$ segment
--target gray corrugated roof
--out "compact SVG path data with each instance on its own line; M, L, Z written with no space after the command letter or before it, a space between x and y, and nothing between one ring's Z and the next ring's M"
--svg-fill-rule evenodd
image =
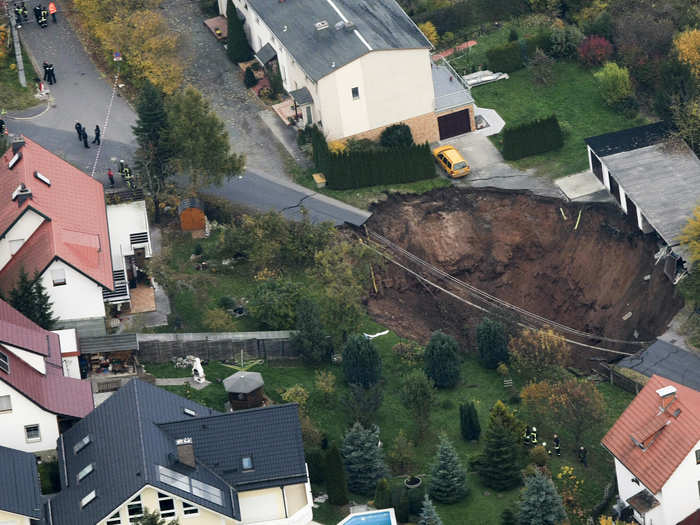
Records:
M435 110L440 111L464 106L475 103L470 90L463 86L461 82L461 78L457 76L444 65L432 64L432 74L436 107Z
M203 420L183 420L163 424L159 426L174 439L184 437L192 437L196 459L214 467L215 472L239 491L306 482L306 466L297 404L286 404L239 411L222 415L208 417ZM244 472L241 467L242 457L252 457L253 470Z
M610 173L641 211L651 225L668 245L678 244L678 238L697 205L700 194L700 161L684 143L672 146L663 142L601 157Z
M81 353L88 354L102 352L112 352L121 351L138 350L137 334L119 334L100 337L87 337L79 339L79 349Z
M261 63L265 65L271 60L277 56L275 49L267 42L260 50L255 53L256 56Z
M296 60L309 77L315 81L358 58L372 50L431 48L431 44L394 0L331 0L310 0L292 0L281 2L273 0L247 0L249 4ZM345 29L335 30L335 24L344 21L333 6L337 8L348 21L354 23L356 31ZM326 20L329 27L321 31L316 30L314 24ZM249 23L255 23L250 16Z
M261 374L257 372L239 371L223 380L224 387L227 392L236 393L249 393L258 388L265 385Z
M664 341L658 340L652 345L632 356L626 357L618 363L618 366L632 369L650 378L654 373L694 389L700 391L700 356Z
M204 208L202 202L197 198L184 198L180 203L177 208L177 213L179 214L186 209L191 208L195 208L202 209Z
M40 488L35 456L30 453L0 446L0 510L26 516L32 519L40 519L42 514L42 506L40 492Z
M296 90L291 91L290 94L294 100L298 105L312 104L313 100L311 95L309 91L305 86L301 88Z

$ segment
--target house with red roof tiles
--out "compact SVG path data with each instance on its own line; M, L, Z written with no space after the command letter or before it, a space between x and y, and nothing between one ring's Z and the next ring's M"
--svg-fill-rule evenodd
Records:
M92 411L94 407L91 384L87 381L67 377L64 373L59 335L39 327L4 301L0 301L0 445L28 452L38 452L55 449L59 434Z
M631 507L632 515L637 522L644 525L672 525L700 522L700 430L700 392L682 385L658 375L653 375L602 440L602 444L614 457L619 496L624 505Z

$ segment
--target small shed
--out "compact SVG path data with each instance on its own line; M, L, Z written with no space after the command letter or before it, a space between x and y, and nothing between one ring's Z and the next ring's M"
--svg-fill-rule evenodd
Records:
M193 231L204 230L206 226L206 216L205 216L203 203L198 198L187 198L182 200L178 206L177 210L181 225L181 229L184 231Z
M261 373L245 371L239 371L223 380L223 385L228 394L229 403L232 410L239 410L259 407L264 404L264 382Z

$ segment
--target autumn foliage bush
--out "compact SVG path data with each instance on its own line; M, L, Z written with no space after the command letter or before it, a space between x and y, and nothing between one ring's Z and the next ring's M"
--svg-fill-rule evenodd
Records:
M596 35L592 35L585 38L578 47L578 54L580 62L588 66L593 66L600 65L610 60L614 51L612 44L606 38Z

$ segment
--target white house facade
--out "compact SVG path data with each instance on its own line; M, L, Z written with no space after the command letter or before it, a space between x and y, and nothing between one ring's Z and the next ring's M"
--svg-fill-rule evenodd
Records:
M0 445L22 451L35 453L54 449L59 435L57 416L43 408L15 388L8 384L0 381L0 426L1 430Z

